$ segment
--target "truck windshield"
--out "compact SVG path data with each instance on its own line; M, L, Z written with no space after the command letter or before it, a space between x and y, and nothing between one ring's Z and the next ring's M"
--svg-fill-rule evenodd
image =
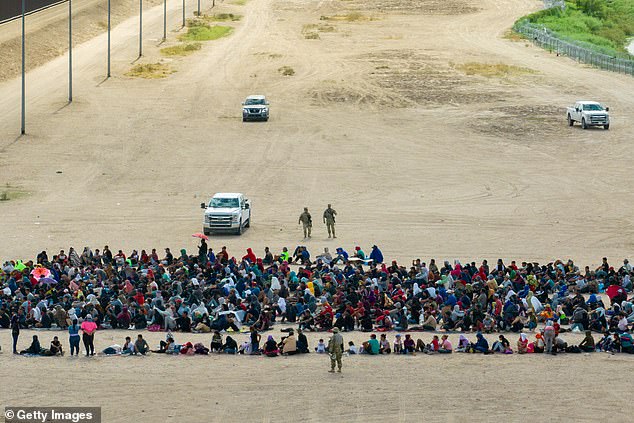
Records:
M245 105L265 105L265 101L264 99L252 98L247 98L245 102Z
M602 111L603 109L603 107L601 105L597 104L585 104L584 106L583 104L583 109L587 111Z
M210 207L215 208L235 208L239 207L239 200L236 198L212 198L211 202L210 203Z

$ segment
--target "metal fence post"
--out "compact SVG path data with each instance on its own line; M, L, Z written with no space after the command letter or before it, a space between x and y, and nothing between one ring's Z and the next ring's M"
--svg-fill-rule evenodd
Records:
M21 124L21 134L24 135L25 133L25 15L26 11L25 2L27 0L22 0L22 32L21 65Z
M107 3L108 14L107 19L107 77L110 78L111 76L111 0L108 0Z
M69 10L68 8L69 15L68 19L69 27L69 88L68 99L69 103L72 102L73 97L72 92L72 0L69 0Z
M143 4L143 0L139 0L139 8L140 12L139 19L139 57L143 56L142 55L142 24Z
M166 39L166 1L168 0L164 0L164 17L163 22L164 26L163 31L163 41L167 40Z
M186 23L186 14L185 9L186 7L185 0L183 0L182 6L182 27L185 27Z

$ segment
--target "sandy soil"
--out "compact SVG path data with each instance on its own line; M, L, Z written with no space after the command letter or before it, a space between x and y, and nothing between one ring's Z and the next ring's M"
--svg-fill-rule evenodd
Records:
M583 263L597 263L603 254L618 259L634 251L634 226L628 209L633 188L629 167L634 148L631 143L634 86L631 77L591 69L525 44L503 38L515 18L537 8L540 3L514 0L430 2L304 2L254 0L244 6L221 4L215 11L245 14L230 37L207 43L203 50L187 58L166 61L177 72L164 80L140 81L122 76L136 59L137 21L133 18L119 25L113 33L113 78L105 82L105 35L100 35L75 50L75 103L66 106L66 59L62 57L28 74L28 137L16 139L19 132L19 80L1 84L0 183L27 194L2 204L0 256L31 256L42 248L114 245L125 248L194 246L188 235L200 230L202 214L197 205L215 191L243 191L252 198L255 225L241 237L219 236L210 243L216 248L225 243L236 256L247 246L279 248L302 242L296 220L304 205L318 217L328 201L339 211L339 246L379 242L387 257L506 257L545 260L568 255ZM613 128L608 131L566 127L563 108L578 98L595 98L612 106ZM243 97L254 92L266 93L272 102L272 120L267 124L241 124L239 104ZM163 11L159 6L146 12L145 62L157 62ZM459 66L468 62L512 65L534 71L490 78L462 73ZM179 34L180 1L169 2L170 42ZM330 244L320 224L308 246L316 251ZM318 32L319 39L304 39L304 25L330 25L334 30ZM352 11L362 15L355 22L328 18ZM296 75L284 78L277 69L292 66Z
M252 422L293 421L397 421L401 422L430 421L525 421L528 416L533 420L566 421L596 421L596 415L610 417L610 421L629 421L622 412L630 407L627 397L631 384L626 377L610 377L615 371L627 375L634 367L633 357L600 353L547 355L501 355L485 356L468 354L399 356L350 356L343 359L344 371L341 375L328 373L329 357L317 354L277 358L217 355L188 357L153 354L146 357L27 357L13 356L5 351L10 345L10 332L5 330L0 335L3 380L24 382L17 384L0 383L1 405L57 406L61 405L90 406L101 405L103 422L125 422L132 419L143 422L224 421L239 419ZM137 336L135 331L103 331L96 334L96 345L100 350L114 343L122 345L125 336ZM47 347L56 332L23 331L19 345L26 349L34 332ZM176 342L210 343L210 335L176 333ZM589 388L581 406L580 396L585 394L572 386L595 386L607 377L611 381L606 389ZM368 334L356 333L344 334L344 342L352 340L358 345L368 338ZM152 348L165 337L165 333L143 333ZM309 343L314 346L320 337L327 341L328 334L308 333ZM565 334L567 342L579 342L581 337ZM431 334L413 334L429 343ZM271 332L278 341L281 334L277 329ZM508 335L509 340L516 342L517 335ZM450 340L456 344L458 336L453 334ZM59 338L67 345L65 333ZM245 335L237 335L236 340L242 341ZM496 336L488 335L491 343Z
M0 258L33 257L41 249L110 245L114 248L195 247L190 234L201 230L202 213L198 205L216 191L243 191L252 199L254 222L243 236L214 236L209 244L239 256L246 247L279 249L303 242L296 220L305 205L317 216L313 239L306 243L314 253L327 246L381 245L386 258L515 258L537 260L572 257L580 264L597 264L605 254L615 263L634 252L634 220L630 211L634 187L631 173L634 94L633 78L592 69L504 36L516 18L540 7L539 1L509 0L328 1L250 0L245 6L221 2L214 11L243 14L231 36L205 44L202 50L182 59L161 59L162 7L146 10L145 55L138 63L162 62L177 72L162 80L138 80L123 76L136 60L138 26L134 16L113 30L113 78L105 81L105 35L100 35L75 48L75 102L66 105L66 57L62 56L28 73L27 136L19 135L19 79L0 82L0 189L14 199L0 202ZM344 379L328 379L323 358L174 360L174 366L161 366L160 357L135 360L59 361L59 366L3 355L0 359L6 380L43 380L36 394L29 384L1 384L0 398L13 401L31 394L40 404L58 401L107 405L107 421L122 421L141 407L146 415L141 421L183 421L183 413L216 422L238 414L251 421L295 420L421 420L454 421L535 418L591 420L596 415L620 417L628 381L618 377L581 404L575 386L592 386L616 370L626 375L633 362L628 357L584 356L562 358L512 357L390 358L390 364L379 365L364 359L350 360ZM597 99L610 106L613 122L610 131L567 128L563 108L580 98ZM240 119L240 100L252 93L265 93L272 102L272 118L267 124L243 124ZM329 240L318 218L329 201L338 212L338 243ZM466 64L514 66L506 76L469 75L464 70ZM168 1L169 45L174 44L180 28L180 1ZM157 405L168 391L202 392ZM285 78L278 70L287 65L296 73ZM140 382L147 381L141 393L128 395ZM3 347L10 335L2 331Z
M26 65L27 71L34 69L67 52L68 48L68 4L62 4L52 7L45 12L26 16ZM90 39L107 30L107 3L100 0L86 0L73 2L73 42L75 46ZM3 65L0 69L0 81L4 81L17 76L21 71L21 21L18 19L0 26L0 61ZM138 2L118 0L111 0L111 28L138 12L140 7ZM144 8L148 8L162 3L162 0L144 0Z

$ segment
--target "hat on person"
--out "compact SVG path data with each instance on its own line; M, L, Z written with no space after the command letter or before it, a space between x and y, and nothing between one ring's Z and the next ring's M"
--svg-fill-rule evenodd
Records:
M92 317L91 314L87 314L89 315L86 315L86 320L88 321L92 321Z
M339 333L339 331L340 331L338 327L334 327L333 329L333 333Z

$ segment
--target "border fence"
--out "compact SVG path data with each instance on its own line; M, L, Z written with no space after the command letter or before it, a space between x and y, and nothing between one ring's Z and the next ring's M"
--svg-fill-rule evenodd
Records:
M565 55L579 62L614 72L622 73L634 76L634 60L632 60L600 53L565 40L561 38L543 26L533 24L525 20L517 21L513 28L514 31L525 36L537 45L559 55ZM550 7L561 7L561 4L551 4ZM547 8L549 7L548 0L545 3Z

